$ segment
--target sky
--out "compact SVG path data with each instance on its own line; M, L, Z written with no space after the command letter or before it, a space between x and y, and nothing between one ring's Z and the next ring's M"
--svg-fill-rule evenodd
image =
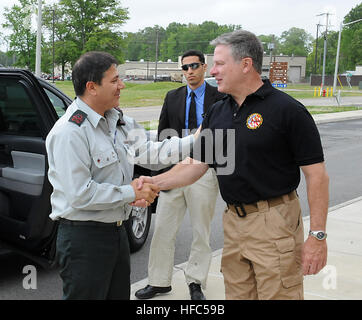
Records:
M136 32L147 27L158 25L166 28L171 22L200 24L205 21L213 21L221 25L241 25L243 29L250 31L258 35L266 35L273 34L277 36L293 27L302 28L315 37L317 23L326 25L326 15L318 16L319 14L330 13L329 18L328 29L337 31L345 15L353 8L362 2L362 0L240 0L181 0L177 1L163 0L120 0L121 6L129 9L129 19L122 29L126 32ZM4 7L13 5L18 0L0 0L0 24L4 22L3 15ZM45 0L46 5L55 2L55 0ZM0 49L4 51L4 44L0 45ZM0 26L0 32L5 32Z

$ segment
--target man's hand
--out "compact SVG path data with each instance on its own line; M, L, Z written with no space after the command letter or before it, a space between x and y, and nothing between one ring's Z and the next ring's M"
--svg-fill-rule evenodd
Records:
M136 179L131 182L131 186L133 187L135 194L135 201L130 205L144 207L149 205L154 202L154 200L158 195L160 188L156 185L151 183L143 182L138 181L141 179Z
M143 185L146 183L152 184L155 185L153 180L152 177L148 176L140 176L137 180L137 187L139 190L142 189ZM160 191L159 189L158 193Z
M303 246L302 253L302 259L303 275L309 275L316 274L326 265L327 261L327 245L326 240L321 240L323 241L318 240L313 237L309 236L305 242Z

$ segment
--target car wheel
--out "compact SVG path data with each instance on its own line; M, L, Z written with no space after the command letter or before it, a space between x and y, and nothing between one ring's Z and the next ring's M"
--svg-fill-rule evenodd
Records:
M151 222L152 210L150 206L146 208L138 207L133 207L128 220L124 222L127 233L129 242L130 250L132 252L138 251L142 247L146 240L148 236L149 231Z

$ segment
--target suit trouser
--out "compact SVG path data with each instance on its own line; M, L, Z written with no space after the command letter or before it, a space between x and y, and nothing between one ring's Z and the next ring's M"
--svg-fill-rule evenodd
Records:
M218 192L218 184L214 169L209 169L204 176L190 186L174 189L167 192L161 192L158 201L156 216L155 228L151 244L149 257L148 272L149 284L153 286L170 286L173 272L175 247L176 236L187 209L189 210L192 227L193 237L190 254L185 274L187 284L194 282L201 284L204 289L205 287L212 256L212 251L209 244L210 228L212 219L214 215L216 200Z
M225 209L223 220L224 228L224 245L222 257L221 268L224 278L226 299L303 299L303 278L301 262L301 255L304 233L299 199L289 200L287 195L283 197L283 203L274 207L269 207L267 200L257 202L258 211L247 215L242 218L231 210Z
M129 300L130 296L130 255L127 234L123 225L119 226L109 224L93 222L85 222L85 225L71 225L68 220L66 224L61 222L59 225L57 241L57 252L60 269L60 275L63 281L63 299L101 300L108 299L116 299Z

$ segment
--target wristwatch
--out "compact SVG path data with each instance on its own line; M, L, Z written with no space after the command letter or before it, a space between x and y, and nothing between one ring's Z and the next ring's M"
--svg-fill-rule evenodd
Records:
M309 235L314 237L318 240L323 240L327 238L327 233L326 233L323 231L311 231L310 229L309 234Z

